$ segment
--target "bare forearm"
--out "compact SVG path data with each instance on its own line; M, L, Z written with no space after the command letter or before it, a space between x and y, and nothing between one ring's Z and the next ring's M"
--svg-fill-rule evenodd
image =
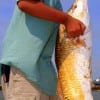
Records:
M18 4L19 9L20 9L26 13L32 16L34 16L45 19L56 22L63 24L64 24L67 32L67 37L71 38L80 37L78 36L83 35L83 33L86 27L85 26L83 23L67 14L66 14L61 11L60 11L48 6L45 4L41 2L39 1L41 0L26 0L22 1L20 0L20 2Z
M30 1L25 0L27 1L21 1L18 3L18 7L23 11L26 13L27 13L32 16L34 16L45 19L56 22L64 24L65 20L66 20L66 16L65 13L64 13L61 11L60 11L48 6L45 4L39 1L40 2L36 2L33 0L34 1L28 0Z

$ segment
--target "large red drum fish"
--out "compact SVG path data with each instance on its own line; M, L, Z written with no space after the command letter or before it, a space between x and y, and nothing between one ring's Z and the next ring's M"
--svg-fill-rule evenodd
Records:
M75 0L74 4L72 6L68 12L67 13L83 22L86 26L86 29L83 36L82 36L72 39L67 38L66 32L65 30L65 26L61 24L59 28L59 33L57 38L56 51L56 55L55 53L56 59L56 63L58 70L58 84L57 91L58 95L61 100L93 100L93 98L91 90L91 69L90 64L91 66L91 37L90 22L89 18L88 7L87 0Z

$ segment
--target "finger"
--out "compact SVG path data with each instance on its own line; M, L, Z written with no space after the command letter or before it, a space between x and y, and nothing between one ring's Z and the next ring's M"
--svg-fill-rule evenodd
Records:
M76 38L74 37L78 37L82 34L78 31L77 30L76 35L75 33L73 37Z
M6 78L5 74L2 75L4 82L6 82Z
M72 34L74 38L77 37L78 37L82 34L82 30L80 28L72 32L74 34Z
M81 24L80 25L82 31L82 35L83 35L86 28L86 27L83 23Z
M69 33L68 33L67 37L70 38L74 38L78 36L79 35L75 32L73 31Z
M72 38L70 31L69 33L68 31L67 38Z

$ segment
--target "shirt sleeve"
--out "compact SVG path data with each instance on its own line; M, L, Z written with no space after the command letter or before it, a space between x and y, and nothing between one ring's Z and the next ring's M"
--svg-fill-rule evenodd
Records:
M57 0L55 6L55 8L62 11L63 10L62 7L60 0Z

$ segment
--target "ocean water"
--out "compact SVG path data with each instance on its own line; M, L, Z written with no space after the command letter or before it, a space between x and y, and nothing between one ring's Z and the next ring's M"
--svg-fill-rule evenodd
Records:
M93 94L94 100L100 100L100 91L94 91ZM0 100L4 100L3 97L1 90L0 93Z
M4 100L2 93L2 91L0 91L0 100Z
M94 100L100 100L100 91L94 91L93 94Z

